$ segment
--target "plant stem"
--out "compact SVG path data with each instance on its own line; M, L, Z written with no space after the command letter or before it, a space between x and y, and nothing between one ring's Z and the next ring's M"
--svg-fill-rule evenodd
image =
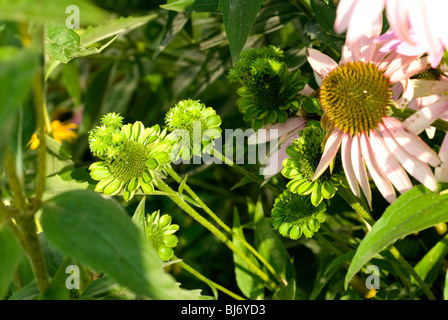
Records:
M356 275L350 280L349 284L353 289L363 296L369 299L374 297L376 293L375 289L368 289L365 284L365 283L360 276ZM326 240L324 236L318 232L316 233L315 234L316 238L321 245L329 252L338 256L342 255L342 253L328 241Z
M217 157L225 164L236 170L249 178L253 181L261 185L265 183L265 181L251 172L242 167L237 164L232 160L226 157L216 149L213 149L213 156ZM279 187L268 182L267 181L266 186L266 187L270 189L272 191L277 195L283 192L283 189Z
M178 261L180 262L177 262L181 267L196 277L200 280L204 282L212 288L212 289L215 288L221 291L231 297L237 300L246 300L246 299L218 284L209 279L193 268L186 263L182 260ZM180 259L175 256L173 256L173 259Z
M29 215L27 216L23 215L17 219L18 227L19 225L22 234L25 247L24 248L30 260L40 293L45 292L48 288L50 283L43 253L37 234L37 230L34 215Z
M365 221L371 225L374 225L375 221L371 216L369 211L366 206L362 204L360 199L353 194L349 189L345 188L339 188L338 192L347 202ZM405 260L395 246L391 246L389 249L390 252L401 266L405 270L411 274L415 279L429 299L435 300L435 298L429 287L427 285L416 272L412 266Z
M202 200L185 182L184 188L187 192L204 210L210 217L214 220L227 232L237 239L257 258L263 263L272 275L281 283L281 277L277 273L270 263L252 246L246 241L238 235L233 232L231 228L224 223ZM172 168L168 168L167 172L176 182L181 183L182 179Z
M194 219L207 229L219 239L231 250L235 253L239 255L243 261L245 261L249 268L251 268L262 280L266 282L267 286L272 290L276 288L276 284L272 282L268 275L255 265L251 260L246 257L244 253L235 246L232 241L228 238L218 229L196 211L183 200L178 193L173 190L161 179L157 179L157 187L162 191L169 193L168 197L174 202L183 210L188 214Z

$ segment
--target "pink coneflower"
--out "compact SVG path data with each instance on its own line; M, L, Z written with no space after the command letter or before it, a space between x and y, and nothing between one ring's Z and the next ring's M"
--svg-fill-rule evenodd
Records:
M444 15L448 10L448 1L444 0L340 0L337 10L337 15L335 23L335 30L340 33L347 29L347 42L354 42L361 38L364 31L368 29L370 24L382 14L384 8L386 7L387 17L391 27L391 31L383 36L383 40L388 39L395 39L390 44L390 48L395 49L400 53L406 55L414 55L421 54L426 52L430 58L431 66L436 67L440 62L443 56L444 48L448 48L448 34L446 31L445 19Z
M438 155L415 134L411 132L397 119L389 116L389 106L394 103L394 85L428 68L429 64L427 58L401 56L395 52L387 54L379 52L380 45L373 42L381 30L381 17L379 17L361 39L355 43L347 43L343 48L341 61L339 65L329 57L313 49L308 49L308 60L314 71L322 80L320 91L320 99L323 112L323 121L329 128L323 154L312 180L317 179L329 166L340 148L343 166L350 188L356 196L361 197L360 186L370 206L372 200L366 165L370 176L385 199L391 203L396 199L395 187L401 194L412 188L412 184L405 170L429 189L435 191L437 187L436 181L430 166L437 167L440 163Z

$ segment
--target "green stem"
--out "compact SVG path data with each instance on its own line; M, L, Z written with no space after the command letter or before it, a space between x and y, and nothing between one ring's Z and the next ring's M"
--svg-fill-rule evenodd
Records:
M209 279L193 268L186 263L182 260L178 262L177 262L181 267L196 277L200 280L204 282L212 288L212 289L215 288L221 291L231 297L237 300L247 300L237 294L236 294L224 287L220 285ZM180 259L175 256L173 256L173 259Z
M40 293L45 292L48 288L50 283L47 271L45 260L42 249L37 234L37 229L35 221L35 217L33 215L29 216L23 216L17 219L18 226L20 227L21 233L23 235L24 249L28 256L29 260L30 260Z
M266 282L267 286L272 290L277 286L273 283L269 276L258 267L240 250L235 246L231 240L227 238L224 234L196 211L190 206L173 190L161 179L157 179L157 187L162 191L169 193L169 198L194 219L207 229L219 239L231 250L239 256L262 280Z
M251 172L242 167L237 164L232 160L226 157L216 149L213 149L213 155L218 158L225 164L251 179L253 181L261 185L265 183L265 181ZM283 192L283 189L279 187L268 182L267 184L266 182L266 187L270 189L272 191L277 195Z
M365 283L360 276L356 275L350 280L349 284L353 289L363 296L367 298L371 298L375 296L376 291L371 290L366 287ZM316 235L315 236L318 241L322 246L325 249L329 252L338 256L342 255L342 253L328 241L326 240L324 236L318 232L314 234Z
M237 239L257 258L263 263L269 271L277 280L281 282L281 278L269 262L254 248L244 239L238 235L233 232L231 228L224 223L202 200L186 183L184 189L193 199L197 203L202 207L207 214L214 220L227 232ZM181 183L182 179L172 168L168 168L167 172L176 182Z
M361 200L357 197L348 189L344 188L339 188L338 192L348 203L365 221L371 225L374 225L375 221L371 216L370 211L366 208L365 204L361 203ZM429 299L435 300L435 298L429 287L427 285L416 272L412 266L405 260L397 249L393 245L389 250L390 252L395 258L402 268L411 274L415 279Z

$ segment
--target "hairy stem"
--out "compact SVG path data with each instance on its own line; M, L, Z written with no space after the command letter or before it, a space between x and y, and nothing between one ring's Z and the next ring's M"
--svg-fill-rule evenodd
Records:
M237 300L246 300L246 299L222 286L209 279L183 261L182 259L181 261L177 262L182 268L193 275L197 278L202 281L208 285L213 289L215 288L220 291ZM180 259L175 256L173 256L173 259Z
M276 286L266 273L258 267L240 250L233 244L234 243L218 229L184 201L184 200L161 179L157 179L157 187L162 191L169 193L169 198L194 219L207 229L225 244L228 248L241 257L242 260L245 261L249 268L263 280L272 291Z
M204 210L207 214L221 226L224 230L237 239L257 258L260 260L260 261L278 281L281 281L281 277L277 273L270 263L252 246L246 241L238 235L233 232L231 228L224 223L202 200L186 183L184 189ZM173 169L169 168L167 172L176 182L181 183L182 179Z

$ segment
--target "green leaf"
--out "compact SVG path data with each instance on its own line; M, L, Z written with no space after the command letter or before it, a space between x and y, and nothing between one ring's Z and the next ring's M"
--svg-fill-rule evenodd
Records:
M229 43L232 59L235 61L243 49L259 11L264 1L265 0L219 0L219 9L223 12L223 17L225 30Z
M146 236L146 217L145 208L146 200L146 196L143 196L143 197L136 209L132 218L132 221L145 236Z
M74 101L75 106L79 106L81 102L81 92L79 75L78 66L73 62L66 64L63 69L62 74L62 81L67 91Z
M144 25L157 17L156 13L143 16L135 17L131 16L127 17L122 17L113 20L109 19L104 24L98 25L94 27L89 27L82 33L81 38L81 42L84 46L88 46L108 38L121 34L123 34Z
M64 261L59 267L51 281L49 288L38 298L41 300L71 300L71 294L72 290L77 290L75 289L68 289L66 285L66 281L69 276L66 272L66 268L70 265L74 264L73 258L67 257Z
M71 17L72 11L66 12L68 6L76 5L79 10L80 16L79 20L81 25L90 24L96 24L107 20L108 16L107 12L94 5L90 1L78 0L60 0L56 1L52 0L42 0L38 1L28 0L0 0L0 20L15 21L29 21L44 22L53 21L64 22Z
M0 299L3 299L8 290L10 284L13 278L14 272L23 256L23 252L21 247L18 241L13 233L5 223L0 223L0 262Z
M431 286L438 274L442 265L443 260L448 253L448 236L446 236L438 242L417 264L414 268L416 272L424 282ZM412 276L411 283L418 284Z
M447 270L445 278L445 282L443 294L443 298L444 300L448 300L448 270Z
M30 93L34 76L36 69L39 52L36 48L32 47L21 49L14 47L0 47L0 134L3 138L0 141L0 157L3 158L2 153L6 145L8 145L8 137L13 133L15 120L13 119L17 116L19 108L23 105Z
M187 14L179 12L174 12L172 11L168 13L168 20L166 24L163 32L160 36L156 45L156 49L154 53L152 58L155 59L171 42L175 37L184 27L187 22L191 17Z
M63 63L67 63L74 58L86 56L98 53L105 49L114 40L114 38L100 48L88 48L83 44L81 43L81 39L77 32L73 29L69 29L63 24L52 23L47 25L45 38L46 42L46 51L53 59Z
M345 286L347 286L352 277L360 270L362 266L377 254L399 239L416 232L423 230L440 223L448 221L448 217L446 209L448 205L448 194L441 195L430 191L420 184L402 195L386 209L381 218L375 223L370 231L362 241L357 250L352 262L346 275Z
M248 298L252 300L263 299L264 295L264 284L262 280L255 274L251 272L245 261L242 260L239 255L234 253L233 256L234 260L235 272L236 279L238 286L243 294ZM239 214L235 206L232 231L241 238L245 240L243 229L240 223L240 219ZM241 241L233 235L233 240L234 245L242 251L255 265L259 267L259 262L241 242Z
M327 3L321 0L310 0L311 7L314 12L316 19L322 28L324 30L328 33L334 36L338 36L334 29L334 24L336 16L336 7L332 2Z
M177 0L166 4L160 5L161 8L178 12L185 12L189 13L196 12L209 12L218 13L219 0Z
M275 298L280 299L294 299L296 292L296 279L291 259L281 239L273 230L271 225L267 221L264 215L263 206L260 198L255 205L254 212L255 234L255 242L259 252L272 266L282 279L283 283L287 284L275 294Z
M103 271L111 276L120 284L128 288L137 294L156 299L180 299L191 298L180 289L174 279L162 269L162 262L145 237L132 222L127 213L118 203L111 199L106 199L94 192L88 191L69 191L53 198L44 204L42 211L42 227L49 242L56 246L66 254L95 269Z

